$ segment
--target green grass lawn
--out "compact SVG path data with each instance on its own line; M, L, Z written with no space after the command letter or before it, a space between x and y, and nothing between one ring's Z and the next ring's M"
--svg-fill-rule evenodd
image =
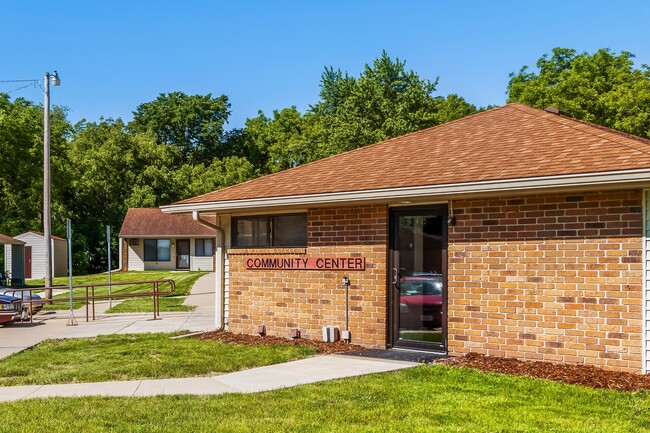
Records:
M171 334L134 334L130 335L111 335L92 338L57 340L47 340L30 349L15 354L0 360L0 386L17 385L92 382L124 380L203 376L229 372L303 358L315 354L315 350L303 347L281 347L249 346L229 344L213 341L202 341L190 338L170 339Z
M438 432L578 432L637 433L650 431L650 393L628 393L591 389L547 381L482 373L466 369L433 365L400 371L310 385L256 394L236 394L206 397L194 396L168 396L137 398L57 398L0 404L0 418L6 431L29 432L37 431L60 432L76 431L155 432Z
M193 311L193 307L182 304L183 300L182 296L188 295L192 286L199 278L207 273L204 272L143 271L139 272L117 272L112 274L112 282L116 283L121 282L172 279L176 282L176 289L171 295L160 298L160 312L179 311ZM128 299L123 301L107 312L153 312L153 300L147 296L142 298ZM81 276L73 276L73 285L105 284L109 281L106 273ZM112 287L112 293L151 292L152 284L139 285L117 286ZM56 302L50 305L46 305L45 309L54 310L66 309L68 305L65 301L70 294L65 293L54 297L61 298L64 302ZM53 278L53 285L68 286L68 277ZM29 280L26 284L30 287L43 287L44 280ZM95 294L108 294L108 287L97 287ZM74 289L73 296L85 296L85 289ZM74 301L74 308L79 308L84 305L84 301ZM168 290L168 285L160 285L160 290Z

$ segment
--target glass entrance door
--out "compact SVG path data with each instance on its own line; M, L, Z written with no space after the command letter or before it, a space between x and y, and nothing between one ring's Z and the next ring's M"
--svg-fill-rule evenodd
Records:
M190 269L190 240L186 239L184 240L177 240L176 245L177 269Z
M446 299L447 235L447 206L393 210L391 216L391 276L390 280L392 306L391 304L392 345L398 347L407 347L437 349L446 349Z

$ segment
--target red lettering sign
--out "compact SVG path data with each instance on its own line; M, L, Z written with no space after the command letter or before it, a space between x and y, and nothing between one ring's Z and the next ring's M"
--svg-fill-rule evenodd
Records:
M365 270L365 258L361 257L322 257L316 258L288 257L247 257L245 261L246 268L253 270L257 269L264 270L327 270L335 271L356 270Z

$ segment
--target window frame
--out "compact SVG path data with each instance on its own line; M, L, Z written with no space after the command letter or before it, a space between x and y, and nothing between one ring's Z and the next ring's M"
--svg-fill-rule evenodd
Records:
M212 238L195 238L194 247L194 256L197 257L210 257L214 256L215 244L215 240ZM206 241L210 241L211 247L211 254L205 254L205 243ZM198 249L199 242L202 246L202 254L199 254Z
M308 223L307 218L308 216L306 212L301 212L299 213L289 213L277 214L233 216L231 219L231 248L238 249L254 249L277 248L306 248L308 241ZM300 216L304 217L305 224L304 239L304 243L299 245L281 245L275 244L274 227L276 217ZM238 233L237 228L238 221L243 220L254 220L258 221L266 219L267 235L265 245L251 245L241 246L237 244Z
M172 249L171 239L166 239L144 239L143 248L143 262L169 262L172 260L171 247ZM160 258L159 253L160 245L158 244L162 241L168 243L168 258L164 259ZM147 243L153 242L151 241L155 242L155 246L154 250L155 254L155 258L151 260L151 256L147 256Z

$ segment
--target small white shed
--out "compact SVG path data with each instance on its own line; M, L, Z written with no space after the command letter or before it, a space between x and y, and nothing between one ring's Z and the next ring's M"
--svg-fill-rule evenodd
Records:
M24 242L8 236L0 234L0 245L4 246L5 263L5 267L4 271L5 275L10 274L11 286L16 287L23 286L25 282L24 273L24 263L23 259L24 255ZM7 264L7 251L15 259Z
M24 265L24 275L25 279L37 279L45 277L45 247L44 234L40 232L29 231L20 235L13 237L18 240L24 242L24 253L23 257ZM67 263L68 259L67 248L67 240L56 236L51 236L52 264L52 277L61 277L67 275ZM8 244L5 247L5 270L11 270L12 262L14 258L11 249Z

